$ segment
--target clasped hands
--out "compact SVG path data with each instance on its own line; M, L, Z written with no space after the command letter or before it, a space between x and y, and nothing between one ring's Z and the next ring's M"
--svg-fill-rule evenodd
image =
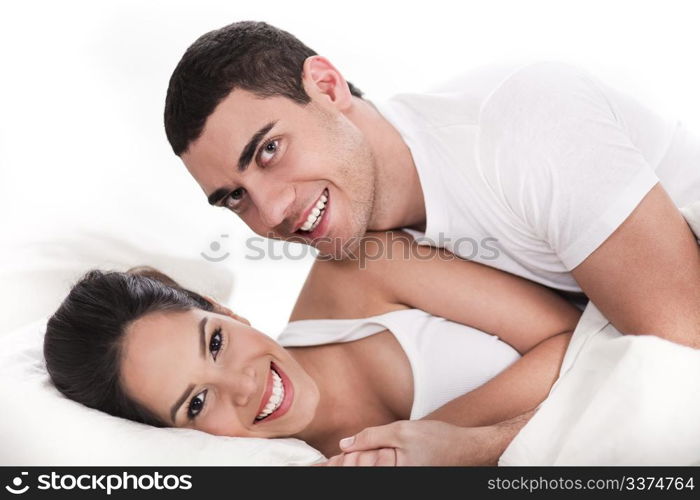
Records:
M340 440L341 454L329 458L327 462L316 464L322 466L411 466L422 465L445 466L482 465L495 465L493 455L489 450L488 427L460 427L440 421L423 420L399 421L386 425L366 428L354 436Z

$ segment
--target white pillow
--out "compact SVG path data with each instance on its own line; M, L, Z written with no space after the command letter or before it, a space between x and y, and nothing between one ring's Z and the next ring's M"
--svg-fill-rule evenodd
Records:
M5 407L0 414L0 466L129 465L153 466L162 465L306 465L322 460L322 454L300 440L221 437L190 429L157 428L120 418L86 407L63 396L50 382L43 357L43 338L46 322L44 318L0 337L0 400L5 402Z
M3 313L0 317L0 334L13 330L35 320L48 317L55 311L74 283L89 269L113 270L124 271L131 267L148 264L167 274L184 287L212 296L225 304L230 296L233 284L233 274L228 268L201 258L192 258L198 255L191 251L177 253L157 239L132 228L127 229L112 227L98 230L59 228L52 235L41 231L35 238L25 238L13 245L3 245L0 249L0 296L3 306Z

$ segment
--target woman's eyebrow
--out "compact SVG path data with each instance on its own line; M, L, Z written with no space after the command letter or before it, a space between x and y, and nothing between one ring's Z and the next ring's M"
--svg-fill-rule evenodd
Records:
M185 390L172 407L170 414L173 425L175 425L176 421L175 417L177 412L180 407L188 397L195 386L194 384L190 384ZM205 328L208 317L205 316L199 323L198 327L200 335L200 357L205 358Z

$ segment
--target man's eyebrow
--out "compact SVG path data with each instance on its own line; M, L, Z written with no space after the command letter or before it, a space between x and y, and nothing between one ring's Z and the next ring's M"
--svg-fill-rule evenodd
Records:
M171 410L171 414L170 414L173 425L175 425L176 421L175 416L177 412L180 407L188 397L191 392L195 386L194 384L190 384L172 407ZM205 356L205 326L208 318L205 316L199 323L198 327L200 335L200 355L203 359Z
M240 172L244 172L248 167L262 138L276 125L277 121L273 121L268 123L257 131L251 138L243 149L241 154L237 163L237 170ZM217 189L211 194L208 197L208 203L215 206L229 193L230 188L221 187Z
M229 193L230 189L228 188L219 188L212 193L208 197L208 204L216 206L222 198L223 198Z
M266 134L276 125L277 121L273 121L268 123L257 131L251 138L243 149L237 164L238 171L241 172L245 171L251 161L259 143Z

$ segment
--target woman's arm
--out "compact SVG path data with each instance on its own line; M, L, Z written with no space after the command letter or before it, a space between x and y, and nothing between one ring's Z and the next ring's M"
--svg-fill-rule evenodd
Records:
M540 285L520 277L475 262L463 260L446 250L416 244L410 235L399 231L378 233L369 233L362 242L356 259L340 261L316 261L300 295L290 320L317 318L348 318L365 317L407 307L421 309L434 315L467 325L497 336L521 353L525 353L544 340L563 332L573 331L582 313L558 294Z
M572 335L571 331L547 338L498 375L479 387L447 403L423 418L429 420L438 420L465 427L473 427L490 425L510 419L537 407L547 396L558 376L562 361Z
M535 409L547 396L558 375L563 357L571 337L569 332L546 339L501 373L478 388L449 402L418 421L401 421L382 426L365 429L340 445L344 452L332 458L325 465L496 465L498 459L510 442L534 413Z

